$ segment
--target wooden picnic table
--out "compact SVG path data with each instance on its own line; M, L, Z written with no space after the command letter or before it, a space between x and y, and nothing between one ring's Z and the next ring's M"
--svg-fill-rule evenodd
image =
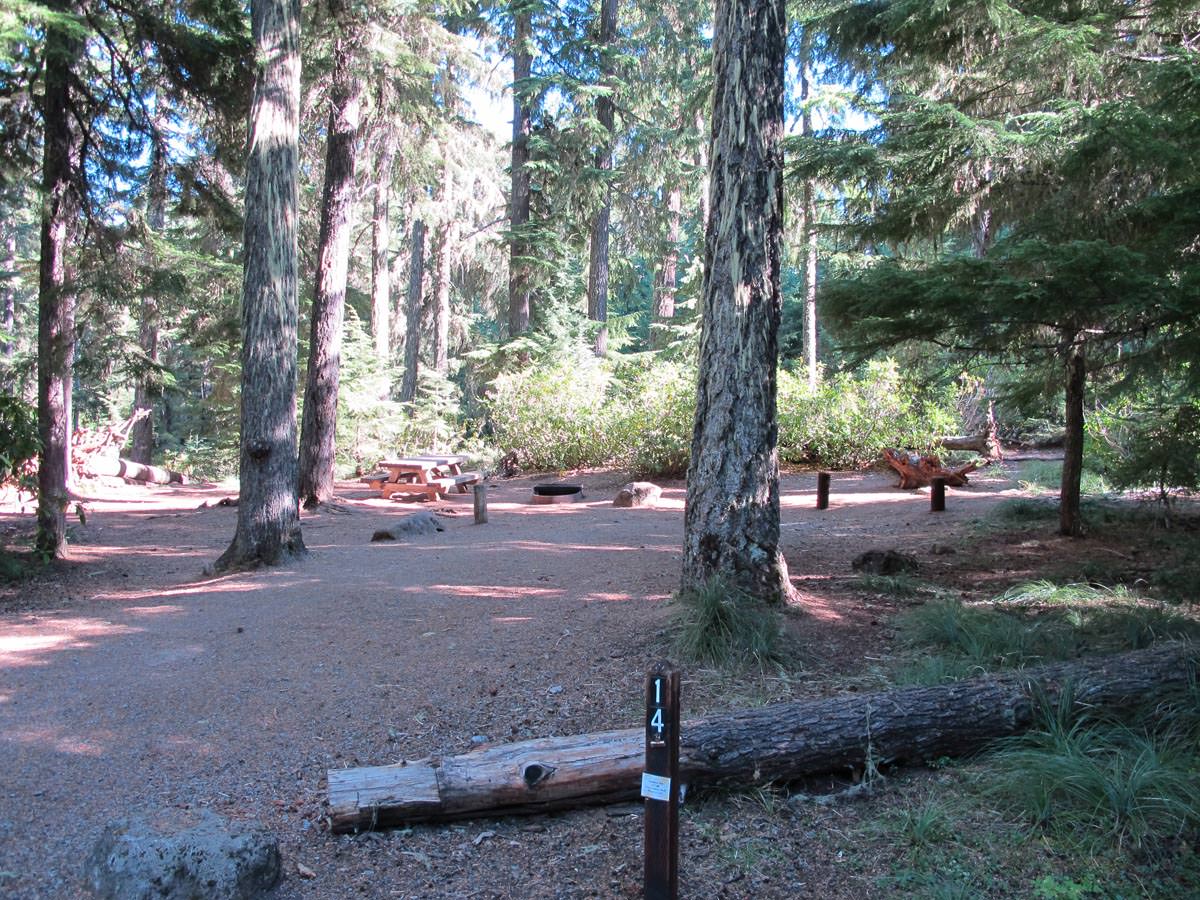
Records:
M461 466L468 457L456 454L430 454L381 460L379 464L381 471L363 478L381 491L381 496L385 498L401 495L406 498L421 497L428 499L437 499L445 495L452 486L462 493L467 493L468 485L480 481L480 475L474 472L462 473Z

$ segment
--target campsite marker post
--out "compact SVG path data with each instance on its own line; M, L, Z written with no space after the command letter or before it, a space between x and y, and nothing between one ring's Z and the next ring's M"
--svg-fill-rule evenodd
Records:
M817 491L816 508L819 510L825 510L829 508L829 500L831 479L832 475L827 471L820 471L817 477Z
M942 477L934 477L931 481L930 506L931 511L936 512L945 511L946 478Z
M641 794L645 799L644 828L645 867L644 872L644 897L648 900L676 900L678 892L679 821L680 785L678 774L679 764L679 721L680 673L667 662L659 662L648 671L646 682L646 748L645 769L642 777Z

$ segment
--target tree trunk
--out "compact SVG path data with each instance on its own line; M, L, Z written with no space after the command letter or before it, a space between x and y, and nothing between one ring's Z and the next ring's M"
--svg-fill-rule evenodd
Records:
M404 344L405 363L400 398L401 402L411 403L415 400L418 380L421 327L422 297L422 288L424 261L424 244L425 230L422 220L413 221L411 256L409 272L409 281L405 310L406 328Z
M1076 537L1082 536L1082 521L1080 504L1084 435L1084 415L1083 410L1086 381L1086 366L1084 338L1073 330L1064 333L1066 343L1065 435L1060 497L1060 534Z
M509 206L510 236L508 325L510 339L528 330L531 316L531 274L528 258L531 252L525 233L530 218L531 186L529 166L530 150L531 114L523 93L525 89L524 81L530 77L532 65L532 19L527 7L514 11L513 61L514 65L513 105L513 127L511 157L511 188Z
M655 303L651 326L650 343L652 349L661 349L669 343L669 324L674 319L682 208L682 187L676 183L668 193L668 229L666 246L656 286Z
M242 387L238 519L234 540L214 566L219 571L258 564L277 564L305 552L298 513L295 396L297 376L297 175L300 90L299 0L251 0L251 15L257 67L252 103L245 193L244 266L242 309Z
M432 339L432 366L437 373L445 375L449 368L449 328L451 312L451 290L452 256L457 230L453 166L450 161L450 147L445 147L446 158L439 204L444 211L445 219L438 228L434 246L435 267L433 275L432 320L430 332Z
M688 785L752 786L829 774L859 775L870 766L912 764L975 753L994 740L1024 731L1036 721L1039 701L1056 705L1066 684L1072 686L1075 708L1092 710L1131 707L1162 696L1163 690L1187 685L1200 655L1195 647L1175 644L1126 654L929 687L911 687L870 694L786 702L682 724L679 772ZM645 731L639 728L505 744L457 756L327 772L332 831L346 832L411 822L538 812L637 798L645 757Z
M70 399L74 345L74 293L68 282L66 255L80 207L78 161L79 141L72 110L71 83L73 68L82 51L82 41L61 25L51 22L46 25L44 68L42 202L39 279L38 380L38 426L42 446L39 458L37 550L57 559L66 555L66 512L70 446ZM62 13L79 12L79 5L67 2L54 2L50 8Z
M595 336L594 350L599 357L607 354L607 313L609 270L609 231L611 212L611 188L609 177L612 167L612 150L615 105L611 92L598 97L596 103L596 115L603 132L600 147L596 155L596 166L603 180L601 205L593 221L591 230L588 290L588 318L600 324ZM610 46L615 39L618 13L617 0L601 0L599 34L598 38L601 56L600 81L610 92L615 90L612 80L612 59Z
M801 229L803 235L805 260L804 347L808 386L815 390L818 380L817 355L817 253L818 249L814 198L815 188L812 179L805 179L802 192ZM803 30L798 61L801 91L801 133L805 136L812 135L812 117L808 103L810 94L809 71L811 60L811 26L806 25Z
M778 334L781 311L782 151L785 26L784 0L719 0L714 24L714 121L710 159L712 207L706 236L702 326L697 405L687 489L682 587L693 590L718 577L759 598L778 601L791 595L786 564L779 549L779 504L776 409Z
M392 169L396 148L395 132L389 121L384 121L381 127L386 129L376 166L376 178L373 191L372 238L372 329L377 359L385 366L390 362L391 349L390 338L391 322L391 281L387 255L390 242L390 221L389 217Z
M16 302L16 234L14 225L10 222L5 225L4 275L3 292L3 308L0 320L0 330L6 335L0 343L0 350L5 360L11 361L15 354ZM6 388L12 385L5 384Z
M697 109L695 113L694 124L696 132L700 139L694 158L694 162L701 179L700 189L698 193L699 200L700 232L702 236L707 237L711 203L711 189L708 152L708 142L711 138L711 134L705 136L706 126L702 109Z
M153 405L160 392L158 388L160 378L157 372L160 312L158 299L150 289L143 294L140 311L139 346L144 358L143 365L147 368L139 377L135 386L133 413L145 410L146 414L135 422L129 438L128 459L147 466L151 463L154 443L154 428ZM157 114L153 132L153 142L148 191L147 218L147 263L150 268L157 268L159 264L157 248L152 245L155 240L160 239L165 228L167 191L167 158Z
M352 210L354 199L361 82L351 71L357 38L348 27L340 1L331 9L338 22L339 33L334 51L334 72L330 96L324 188L322 198L317 268L311 312L310 345L299 452L298 497L306 508L312 508L334 497L337 410L340 379L340 353L349 262Z

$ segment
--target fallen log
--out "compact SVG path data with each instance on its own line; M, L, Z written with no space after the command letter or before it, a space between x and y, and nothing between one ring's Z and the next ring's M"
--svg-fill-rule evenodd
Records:
M1024 730L1035 720L1036 694L1055 704L1069 684L1077 705L1115 709L1155 700L1165 689L1186 685L1200 660L1200 646L1169 644L1156 648L943 685L784 703L682 724L680 770L689 785L758 784L824 774L860 772L867 765L914 764L977 752L992 740ZM628 729L499 745L456 756L327 772L331 830L342 833L413 822L537 812L637 799L645 751L643 729Z
M947 486L960 487L968 483L967 475L979 468L980 463L976 461L953 468L945 468L938 457L933 455L920 456L902 451L885 448L882 452L886 461L900 476L899 488L908 490L930 485L934 477L944 478Z
M159 467L138 463L127 459L98 456L88 460L84 469L85 473L92 475L122 477L129 480L157 484L185 484L185 476L181 473Z

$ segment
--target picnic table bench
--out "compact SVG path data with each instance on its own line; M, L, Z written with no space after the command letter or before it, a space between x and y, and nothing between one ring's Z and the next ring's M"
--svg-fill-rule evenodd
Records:
M379 471L363 476L362 480L381 492L382 498L411 499L438 499L454 488L460 493L466 493L469 485L480 481L481 477L478 472L462 472L461 465L467 460L466 456L455 454L430 454L382 460L379 464Z

